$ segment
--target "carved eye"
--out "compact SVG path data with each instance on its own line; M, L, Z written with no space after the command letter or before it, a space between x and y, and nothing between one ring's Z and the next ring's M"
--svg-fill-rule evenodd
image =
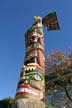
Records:
M40 81L41 79L39 75L33 75L32 77L36 80Z
M35 38L36 37L32 36L32 40L35 40Z
M32 36L31 39L32 42L37 42L38 39L37 36Z

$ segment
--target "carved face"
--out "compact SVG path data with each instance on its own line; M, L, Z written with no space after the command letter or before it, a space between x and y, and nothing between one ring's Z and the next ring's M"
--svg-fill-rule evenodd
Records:
M44 86L44 79L42 75L37 73L38 72L32 72L28 73L24 75L22 73L22 75L18 84L16 97L22 96L23 98L23 96L26 97L32 97L38 99L42 99L45 97L43 95L45 87Z
M44 79L44 75L43 75L41 70L40 69L35 66L37 65L32 64L34 65L30 64L32 65L27 65L26 67L22 68L22 70L20 76L20 80L18 84L16 96L17 98L24 97L29 97L27 98L31 97L30 98L32 97L36 99L40 99L40 100L44 98L45 87L44 84L45 86L44 81L45 83Z
M28 73L24 75L22 73L21 78L21 80L20 80L18 85L25 84L27 84L31 86L36 89L40 90L44 89L44 79L42 75L35 72L31 72L29 73Z

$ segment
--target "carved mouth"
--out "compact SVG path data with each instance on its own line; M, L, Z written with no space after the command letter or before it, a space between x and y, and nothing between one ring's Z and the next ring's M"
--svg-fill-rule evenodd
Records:
M15 95L19 95L22 94L28 96L26 97L30 96L33 96L40 99L41 97L40 91L35 89L28 85L22 85L18 86L17 90L17 94Z

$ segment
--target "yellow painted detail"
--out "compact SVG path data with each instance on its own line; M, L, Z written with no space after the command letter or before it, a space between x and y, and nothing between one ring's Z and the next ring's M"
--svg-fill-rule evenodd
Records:
M16 95L16 100L20 98L27 98L40 100L38 97L29 95L23 94L25 95L21 94L18 94L20 95Z

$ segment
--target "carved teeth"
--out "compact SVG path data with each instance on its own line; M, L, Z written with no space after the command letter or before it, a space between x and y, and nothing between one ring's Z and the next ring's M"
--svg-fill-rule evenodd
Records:
M36 67L30 66L29 67L25 67L25 71L28 71L31 70L29 71L34 70L36 69Z
M27 92L37 96L40 94L38 93L37 92L32 90L28 88L18 88L17 93L22 92Z

